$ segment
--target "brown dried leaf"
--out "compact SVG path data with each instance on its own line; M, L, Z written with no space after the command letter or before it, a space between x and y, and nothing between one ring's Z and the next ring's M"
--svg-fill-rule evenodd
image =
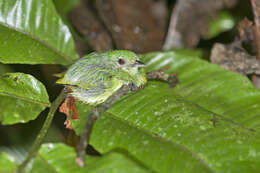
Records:
M257 54L257 44L256 40L254 36L254 27L253 22L252 22L246 18L245 18L238 24L239 40L244 47L248 49L246 50L255 55Z
M76 120L78 119L78 115L75 103L75 100L76 102L75 98L69 95L67 98L66 98L62 104L59 108L59 111L65 114L66 115L66 119L64 124L66 125L66 128L71 129L72 129L72 125L70 121L70 115L72 120ZM71 90L69 86L67 86L66 89L68 93L69 94L71 93Z
M70 17L71 22L76 29L87 41L90 46L95 50L106 50L113 49L113 44L111 36L110 36L105 27L100 21L98 17L95 13L95 12L88 3L85 3L82 1L80 6L76 8L71 12Z
M244 18L240 23L239 21L238 27L239 35L241 39L245 37L249 37L246 35L252 35L253 33L252 34L253 27L253 23L249 20L246 18Z
M244 49L238 46L231 45L227 45L227 46L222 44L216 43L213 47L210 58L211 62L219 65L228 70L235 71L233 72L238 72L245 75L254 74L260 74L260 65L256 57L257 56L252 56L247 53Z
M166 21L166 15L162 13L160 18L157 16L158 12L152 11L156 6L152 5L154 4L153 0L141 0L143 1L135 0L96 0L96 7L99 15L112 35L114 41L117 49L129 49L140 53L152 51L156 50L160 50L163 42L164 34L164 25L162 21ZM166 11L166 7L162 5L161 4L161 8L165 9L159 11Z
M170 23L166 40L164 44L163 49L167 50L172 48L189 47L195 47L198 43L201 37L201 36L205 36L208 32L208 25L210 16L214 16L220 9L232 7L238 0L178 0L173 10L171 17Z

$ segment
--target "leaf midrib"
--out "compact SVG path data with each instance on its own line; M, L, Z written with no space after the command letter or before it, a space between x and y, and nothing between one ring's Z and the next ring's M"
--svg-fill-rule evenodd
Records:
M237 126L242 129L246 130L250 133L254 132L252 130L256 131L255 129L251 129L244 126L239 123L235 122L231 119L225 117L206 108L200 105L186 99L180 95L175 93L177 95L185 102L193 105L199 108L212 114L217 117L221 118L221 119L234 125ZM200 162L201 164L206 166L210 171L214 173L215 171L207 165L207 162L206 162L198 155L190 150L186 147L182 145L176 143L170 140L163 138L160 136L155 136L166 142L172 143L171 144L176 146L182 150L187 152L191 154L191 156ZM115 113L107 112L106 112L110 117L111 118L122 122L128 125L133 128L135 128L144 133L149 135L150 136L154 137L154 135L149 131L141 127L139 127L133 123L122 118L118 116L117 117ZM256 132L257 136L259 136L258 132L257 134Z
M185 152L190 153L191 156L196 160L206 167L210 172L215 173L216 173L213 169L208 166L207 164L201 157L184 146L176 143L170 140L163 138L160 136L155 136L149 131L143 128L141 128L135 125L135 124L125 120L119 117L114 115L114 114L110 112L106 112L106 115L104 116L108 116L112 119L114 119L126 124L131 127L136 129L141 132L150 136L152 137L150 138L159 138L161 140L171 144L174 146L175 146Z
M199 108L212 114L214 114L211 116L215 116L221 118L221 119L234 125L237 126L242 129L246 130L250 133L254 132L254 131L258 132L258 131L252 128L245 127L245 126L237 122L232 120L232 119L226 117L218 113L212 111L207 108L204 107L198 104L188 100L184 99L184 97L182 97L182 96L178 94L178 96L182 98L182 102L183 101L187 103L193 104L194 106L199 107ZM257 133L258 136L260 136L260 134Z
M69 64L73 63L72 57L67 56L62 52L61 52L55 48L52 47L48 45L45 41L41 40L38 38L34 36L30 33L25 32L19 29L20 28L13 27L7 24L8 23L0 22L0 24L1 24L5 27L11 30L15 30L14 31L22 34L26 36L27 36L33 40L35 40L35 41L40 43L41 44L45 47L46 47L52 51L59 56L64 58Z
M0 92L0 95L5 96L11 97L23 100L28 102L35 103L41 105L45 107L49 107L50 105L50 103L42 102L43 101L34 100L29 98L16 95L4 92Z
M38 154L38 158L42 160L44 162L56 173L58 173L58 172L46 159L42 156L40 155L42 154Z

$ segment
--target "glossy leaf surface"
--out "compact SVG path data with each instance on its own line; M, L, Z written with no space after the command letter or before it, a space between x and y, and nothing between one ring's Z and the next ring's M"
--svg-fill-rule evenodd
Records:
M216 65L212 64L200 59L189 55L179 50L169 52L160 52L147 54L142 56L142 60L147 64L147 71L167 67L168 72L177 74L179 82L175 88L170 89L167 83L156 81L149 82L145 88L135 93L130 94L119 101L104 115L97 122L91 135L90 143L100 152L104 153L117 148L124 150L147 167L151 167L153 171L160 172L170 172L175 169L178 172L256 172L260 171L260 140L259 136L260 110L260 91L255 88L247 78L238 74L224 70Z
M80 5L80 0L53 0L53 2L58 12L62 18L64 22L68 25L70 25L69 21L68 20L69 14L73 8L74 8Z
M83 168L78 167L75 162L76 155L74 149L70 147L63 144L54 144L51 143L47 144L43 144L33 164L32 170L29 172L46 173L44 172L55 173L81 173L85 172L92 173L101 173L105 172L114 173L123 173L121 172L130 173L143 173L148 171L137 164L133 161L122 154L115 152L109 153L101 157L93 157L88 156L86 160L86 166Z
M12 173L16 170L17 166L17 164L14 158L6 153L2 153L4 152L0 153L0 173Z
M52 0L0 0L0 7L0 62L7 63L43 64L71 64L78 57L74 49L74 42L67 26L63 24L62 20L58 15L54 6Z
M49 104L49 100L47 92L43 84L36 79L32 76L27 74L19 73L2 73L0 76L0 107L1 111L0 116L0 120L2 124L12 124L20 122L24 123L34 119L38 116L40 112L46 108Z

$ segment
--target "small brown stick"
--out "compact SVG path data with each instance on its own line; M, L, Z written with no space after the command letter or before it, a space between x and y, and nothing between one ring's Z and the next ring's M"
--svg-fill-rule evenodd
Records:
M118 99L132 91L136 91L140 89L141 88L138 88L133 85L123 85L122 87L111 96L103 103L99 105L90 111L85 125L81 135L80 137L80 141L77 147L77 157L75 161L78 166L83 167L85 163L84 164L86 152L86 148L89 142L89 139L92 128L98 118L115 103ZM147 79L156 80L160 80L165 81L169 83L170 87L174 87L177 83L177 80L176 75L171 75L167 74L162 71L158 70L160 71L148 72L147 75Z
M131 91L131 87L127 86L129 85L125 85L122 87L111 96L103 103L94 108L89 114L85 125L82 133L80 137L80 141L77 147L77 157L75 161L80 167L83 167L86 153L86 150L85 150L89 142L89 137L93 126L96 121L101 115L104 112L110 108L113 104L115 102L121 97L125 95L129 92Z
M170 87L171 88L175 87L178 82L178 80L176 74L168 74L162 71L163 70L160 70L156 71L149 72L145 75L147 75L147 79L150 80L159 80L169 83Z
M251 0L252 7L254 16L254 20L255 24L254 32L256 39L257 43L257 47L258 57L257 55L259 62L260 60L260 0Z
M164 50L168 50L174 48L178 48L183 47L183 42L181 33L180 33L176 30L176 26L178 23L179 18L181 10L179 5L178 5L176 5L172 11L172 12L171 16L168 30L164 44L162 49ZM177 1L177 4L180 2L178 1Z

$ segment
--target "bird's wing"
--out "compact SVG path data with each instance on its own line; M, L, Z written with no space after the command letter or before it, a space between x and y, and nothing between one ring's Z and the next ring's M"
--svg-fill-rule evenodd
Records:
M70 94L75 98L87 104L92 105L94 106L104 102L108 98L123 85L122 81L118 80L115 78L113 78L113 79L109 81L109 87L105 85L102 84L95 88L86 90L79 87L70 86L72 91Z
M70 94L75 98L87 104L92 105L97 105L103 102L117 90L122 86L123 82L115 77L115 71L112 70L107 67L103 66L97 66L92 64L87 66L85 64L83 69L82 67L84 66L75 66L78 67L74 69L74 67L68 69L72 71L67 72L62 79L60 79L57 83L68 85L71 85L71 89L72 91ZM77 71L81 71L81 73L79 72Z
M97 64L83 63L79 63L77 64L72 66L65 74L63 78L62 78L55 82L59 84L79 86L81 88L86 90L96 88L109 88L111 84L110 79L113 75L113 71L103 65Z

